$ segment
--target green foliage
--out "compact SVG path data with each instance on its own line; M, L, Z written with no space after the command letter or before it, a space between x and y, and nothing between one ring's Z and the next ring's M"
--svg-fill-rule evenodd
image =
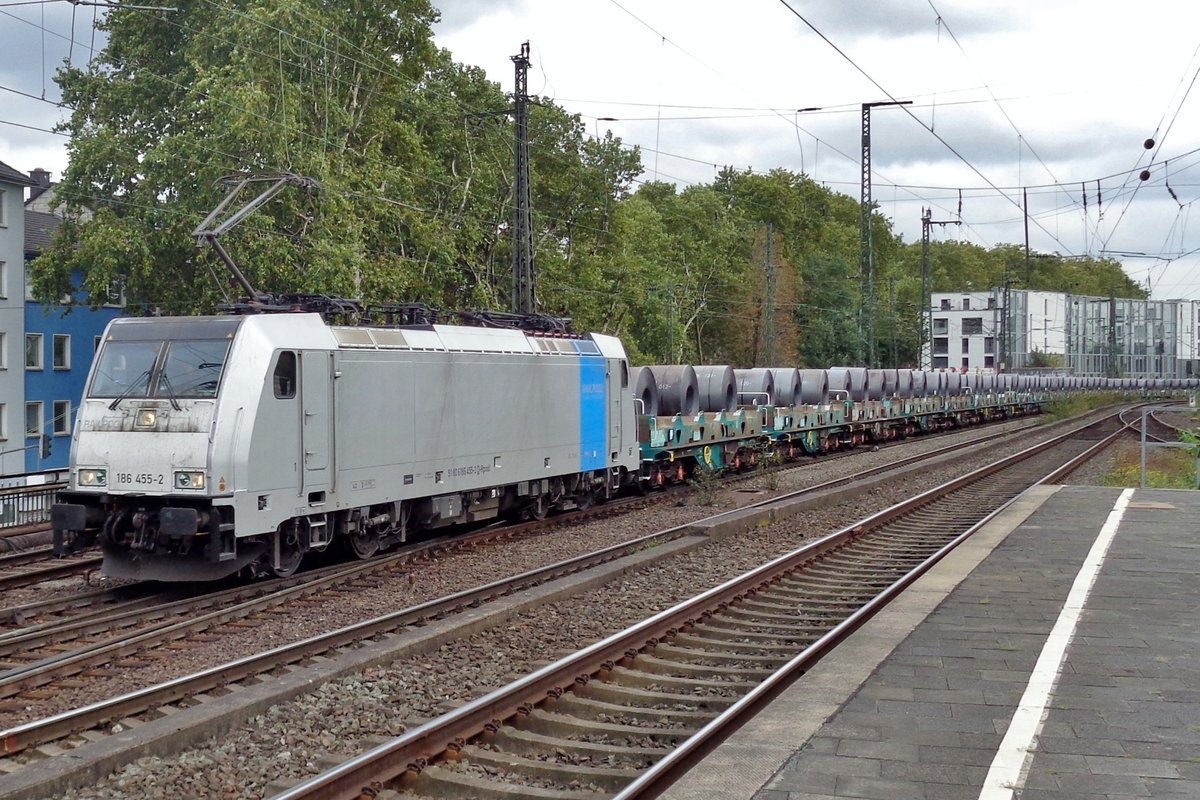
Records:
M1061 354L1046 353L1034 347L1029 355L1028 366L1032 368L1063 368L1066 364L1065 356Z

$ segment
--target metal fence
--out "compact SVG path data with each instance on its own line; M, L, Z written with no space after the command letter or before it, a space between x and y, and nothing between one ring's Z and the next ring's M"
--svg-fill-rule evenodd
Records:
M47 483L37 485L11 488L0 490L0 529L11 528L50 522L51 507L57 494L66 485L62 483Z

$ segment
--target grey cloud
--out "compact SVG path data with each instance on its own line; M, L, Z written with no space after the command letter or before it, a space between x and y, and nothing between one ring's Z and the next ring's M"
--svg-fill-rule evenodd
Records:
M507 8L517 9L523 5L522 0L441 0L433 2L441 14L441 20L435 27L435 33L445 35L453 33L472 24L482 16Z
M76 9L65 3L7 9L0 9L0 69L6 86L41 95L44 78L47 98L58 98L58 91L53 82L53 75L69 56L75 64L83 64L91 55L89 49L92 45L92 11L83 7ZM98 52L104 44L103 35L98 32L95 38L95 47ZM74 34L72 38L72 22L74 18ZM77 11L73 19L72 10Z
M860 0L853 2L846 0L808 0L802 3L793 0L793 7L836 43L847 37L868 35L890 37L929 33L935 30L937 15L929 4L920 0ZM1011 6L967 0L940 0L935 4L949 29L958 37L1011 30L1017 27Z

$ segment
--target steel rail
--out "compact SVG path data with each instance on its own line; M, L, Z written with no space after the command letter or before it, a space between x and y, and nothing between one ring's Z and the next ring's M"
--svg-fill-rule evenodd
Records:
M1039 483L1046 484L1060 483L1085 463L1094 458L1102 451L1120 439L1127 433L1131 431L1137 432L1138 422L1125 419L1126 410L1117 415L1122 427L1083 452L1079 454L1043 478ZM1141 408L1144 404L1139 404L1131 408Z
M472 738L499 727L505 719L529 715L537 703L559 696L576 683L590 681L594 673L611 669L623 659L631 659L643 648L703 617L711 609L726 606L754 591L758 587L877 526L882 525L932 501L1063 443L1083 430L1105 424L1111 417L1078 427L903 501L713 588L520 679L407 732L394 739L277 795L275 800L346 800L359 797L364 787L373 782L388 783L415 776L444 753L456 753ZM823 638L822 653L847 633L846 627L834 639ZM855 618L861 622L868 615L858 614ZM910 574L904 584L916 578ZM811 663L811 657L799 663Z
M13 572L9 574L0 574L0 591L27 586L45 581L58 579L89 570L100 566L102 559L98 556L88 556L84 555L58 559L48 566L42 566L30 570Z

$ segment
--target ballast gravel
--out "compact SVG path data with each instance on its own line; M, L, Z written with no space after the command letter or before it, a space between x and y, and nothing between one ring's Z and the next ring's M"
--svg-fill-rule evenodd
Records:
M1028 429L953 461L862 492L850 500L810 512L796 519L719 540L615 579L603 588L520 614L502 626L443 645L438 651L321 685L305 696L273 707L233 734L167 758L143 757L93 786L62 795L71 800L196 797L260 798L267 784L280 779L302 779L318 772L317 760L328 753L350 756L370 746L374 737L393 736L458 704L486 693L566 650L575 650L859 518L1046 438L1044 430ZM274 634L258 627L230 637L219 637L199 661L205 666L348 622L357 614L369 616L545 563L714 513L714 507L670 507L657 505L641 513L580 525L550 540L540 537L459 553L415 569L411 574L361 592L361 603L340 594L336 612L303 606L296 620L289 616ZM783 492L953 442L953 437L971 438L971 432L914 441L899 448L860 453L859 458L812 462L807 468L761 478ZM197 664L170 670L165 664L155 680L197 669ZM171 653L171 665L197 653ZM64 707L84 702L76 697Z

